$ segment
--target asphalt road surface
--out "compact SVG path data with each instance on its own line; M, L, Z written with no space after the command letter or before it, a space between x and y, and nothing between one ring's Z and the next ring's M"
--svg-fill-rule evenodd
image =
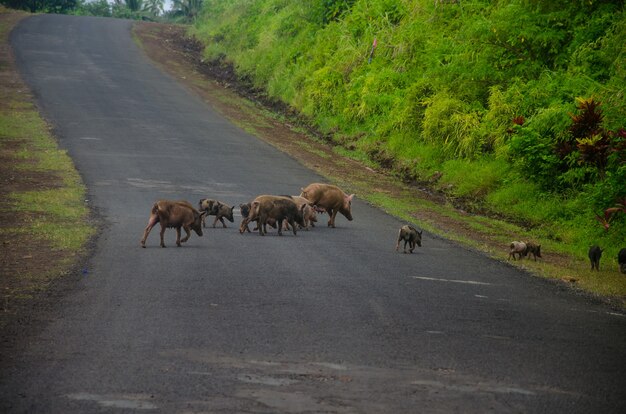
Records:
M604 306L427 233L414 255L396 253L393 248L400 221L357 199L353 204L354 222L338 216L336 230L325 227L326 215L315 230L283 235L238 234L239 217L227 228L207 228L202 239L194 234L186 245L177 249L173 229L166 232L167 249L158 248L158 228L149 236L146 250L138 245L153 201L163 198L197 200L210 196L235 206L260 194L298 194L301 186L323 179L289 157L234 126L148 61L132 39L130 21L40 14L26 19L12 32L11 41L20 70L88 186L90 202L105 222L80 285L60 300L58 316L40 328L0 372L0 412L71 413L146 411L170 413L210 412L215 413L594 413L625 412L626 318Z

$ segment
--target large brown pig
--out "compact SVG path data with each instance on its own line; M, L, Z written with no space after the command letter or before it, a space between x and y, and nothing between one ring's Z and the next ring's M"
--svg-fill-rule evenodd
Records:
M188 201L183 201L160 200L153 205L148 223L141 241L141 247L146 248L145 243L148 236L153 227L159 222L161 226L160 237L160 246L165 248L164 239L164 233L166 228L175 228L177 233L176 243L179 247L190 238L191 233L190 230L194 230L199 236L203 236L202 227L202 218L206 213L197 211ZM186 236L181 241L181 227L185 230Z
M345 216L349 221L353 220L351 212L351 202L355 194L347 195L340 189L334 185L319 183L313 183L301 189L300 197L304 197L320 209L326 210L330 217L328 222L328 226L335 228L335 218L338 212Z
M290 197L267 195L257 196L252 202L250 212L246 224L251 221L257 220L259 233L262 237L267 231L267 225L271 220L275 220L278 230L278 234L282 237L282 224L285 220L291 225L294 235L297 235L296 223L304 227L304 221L302 209L298 209L297 205Z

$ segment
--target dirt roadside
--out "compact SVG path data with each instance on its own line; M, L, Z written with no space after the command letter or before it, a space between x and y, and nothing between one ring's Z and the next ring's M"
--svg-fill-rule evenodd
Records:
M148 56L166 72L175 78L234 123L296 159L305 166L319 173L346 190L404 220L416 223L431 233L456 241L468 248L478 250L498 260L507 261L508 245L511 240L533 240L523 227L492 218L471 214L453 205L444 195L433 192L421 184L404 182L388 170L374 169L352 159L339 155L327 139L307 125L306 121L285 106L267 99L262 92L254 89L244 80L238 79L231 67L220 62L208 62L203 59L201 43L187 36L183 26L149 23L137 23L134 28L134 35ZM622 309L626 306L626 296L592 292L611 290L602 284L605 275L595 275L586 270L589 263L578 258L546 250L544 244L543 259L536 262L529 260L507 263L525 269L532 275L546 278L578 293Z

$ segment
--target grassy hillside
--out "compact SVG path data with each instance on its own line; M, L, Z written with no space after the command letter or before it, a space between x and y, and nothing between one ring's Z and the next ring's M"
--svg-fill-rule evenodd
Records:
M234 65L238 73L275 99L283 101L304 115L340 147L340 152L390 168L406 179L427 182L468 207L526 225L537 238L562 242L570 252L583 257L591 244L600 244L613 262L619 248L626 246L626 212L616 209L603 213L626 199L626 42L626 24L623 1L577 0L444 1L422 0L205 0L203 13L192 30L206 45L206 59L219 59ZM604 227L596 214L607 221Z

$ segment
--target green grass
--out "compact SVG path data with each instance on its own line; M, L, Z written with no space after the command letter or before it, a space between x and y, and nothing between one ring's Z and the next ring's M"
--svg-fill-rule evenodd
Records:
M90 211L85 202L86 189L70 158L64 150L59 149L48 125L41 117L26 86L17 81L1 84L2 101L0 105L0 150L5 161L4 167L16 172L19 182L0 204L0 209L15 217L15 221L1 224L0 237L4 240L20 240L27 248L31 246L46 246L44 252L28 260L48 260L38 267L46 270L33 274L25 271L3 276L3 280L10 286L23 286L18 290L9 290L14 298L28 298L31 292L45 290L50 280L65 275L84 251L88 240L95 232L95 227L89 220ZM20 18L0 9L0 46L7 48L8 33ZM2 53L0 57L0 67L4 76L16 77L14 66L8 59L9 55ZM8 190L13 184L7 184ZM47 252L55 252L48 256Z

